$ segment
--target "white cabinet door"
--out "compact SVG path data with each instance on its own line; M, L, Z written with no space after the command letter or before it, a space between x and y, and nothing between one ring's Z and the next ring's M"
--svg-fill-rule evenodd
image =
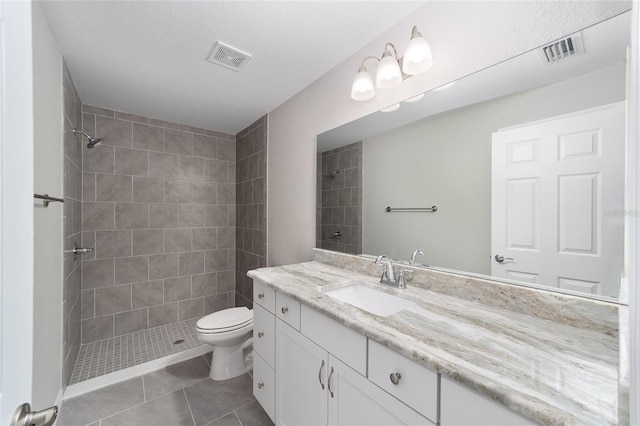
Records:
M538 424L510 410L504 406L442 375L441 382L441 409L440 426L531 426Z
M422 425L433 425L433 424L413 410L375 385L352 369L334 357L329 354L329 374L327 386L327 390L329 401L329 425L352 426L365 426Z
M624 189L625 107L622 103L577 113L570 116L493 133L492 172L492 240L491 275L499 277L570 290L617 297L623 265L624 205ZM511 259L496 262L496 255Z
M327 393L326 386L328 355L326 351L305 337L281 320L277 318L276 323L276 424L286 426L327 425Z

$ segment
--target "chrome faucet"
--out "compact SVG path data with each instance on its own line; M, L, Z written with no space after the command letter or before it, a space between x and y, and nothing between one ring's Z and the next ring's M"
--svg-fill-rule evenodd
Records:
M380 281L381 283L390 284L397 284L398 289L405 289L406 287L404 276L404 271L400 271L398 277L396 278L392 260L389 256L385 255L381 255L376 258L375 263L378 264L383 264L383 269Z
M413 252L413 253L410 260L410 265L416 265L415 260L416 256L419 255L424 256L424 254L423 250L419 249L418 249Z

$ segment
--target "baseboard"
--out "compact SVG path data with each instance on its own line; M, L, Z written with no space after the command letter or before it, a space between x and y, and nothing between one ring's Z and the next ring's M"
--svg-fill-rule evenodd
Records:
M204 344L171 355L134 366L91 379L75 384L67 386L63 399L66 399L81 395L98 389L107 386L144 374L202 355L212 351L212 347Z

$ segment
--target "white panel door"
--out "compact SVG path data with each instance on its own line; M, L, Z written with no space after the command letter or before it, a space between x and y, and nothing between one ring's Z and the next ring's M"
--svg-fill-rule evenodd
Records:
M623 102L494 133L492 149L492 247L491 270L493 276L581 292L617 297L623 265L624 221L624 185L625 107ZM494 256L501 256L506 259L500 263Z

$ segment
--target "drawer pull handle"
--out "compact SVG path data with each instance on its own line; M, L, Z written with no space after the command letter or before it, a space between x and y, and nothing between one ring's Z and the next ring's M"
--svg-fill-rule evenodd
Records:
M334 393L331 388L331 378L334 372L334 368L332 366L329 374L327 386L330 394L332 398L334 397Z
M264 332L258 332L258 338L262 338L264 336Z
M263 382L259 382L257 386L258 386L259 389L262 389L264 387L264 383Z
M258 296L259 299L263 299L264 297L264 293L259 293Z
M325 387L325 386L323 382L322 381L322 371L324 367L326 361L322 360L318 375L318 378L321 385L321 387L324 391Z
M401 378L401 374L399 373L392 373L390 374L390 378L391 382L395 385L398 385L400 381Z
M288 307L282 307L281 310L282 314L286 314L288 311Z

